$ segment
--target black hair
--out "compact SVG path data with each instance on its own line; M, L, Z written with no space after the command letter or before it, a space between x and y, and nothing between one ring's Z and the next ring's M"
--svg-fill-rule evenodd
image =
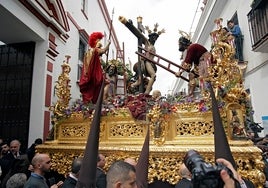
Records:
M44 143L43 142L41 138L37 138L34 143L37 145Z
M147 36L149 36L149 40L150 44L154 45L159 36L159 34L157 33L152 33Z
M7 141L3 141L0 145L1 148L3 145L8 145L9 147L9 143Z
M187 46L191 44L191 41L185 37L183 37L183 36L179 38L179 43L184 44L182 45L187 45Z
M226 24L233 23L235 22L231 20L230 20L226 22L228 23Z
M223 27L222 29L224 29L227 33L229 31L227 27Z
M72 173L77 174L80 170L82 164L83 158L84 157L77 157L79 158L75 158L72 163L71 170Z

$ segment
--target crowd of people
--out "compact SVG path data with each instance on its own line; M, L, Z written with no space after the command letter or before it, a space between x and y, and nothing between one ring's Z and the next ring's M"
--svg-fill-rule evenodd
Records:
M42 139L39 138L35 140L35 142L24 152L22 152L21 147L21 143L19 140L15 139L9 142L6 141L2 139L1 138L2 142L0 145L1 153L0 163L1 173L0 180L1 186L2 188L9 187L19 187L19 185L23 185L30 176L31 172L31 164L30 162L35 154L35 146L39 144L42 144Z
M42 139L37 138L33 144L24 152L21 151L21 144L19 140L15 139L10 142L6 142L2 139L0 139L1 158L0 159L0 188L30 188L34 187L43 188L75 188L79 177L79 172L82 165L83 157L78 157L74 159L71 166L71 170L66 177L60 174L55 171L51 170L51 159L49 155L45 153L36 153L36 146L43 143ZM98 153L98 159L96 173L96 188L106 188L106 173L103 169L106 163L104 155Z
M27 149L25 153L20 152L20 148L21 144L19 140L12 140L9 144L3 141L1 144L1 156L0 163L2 171L1 178L1 188L30 188L34 187L43 188L75 188L79 177L80 169L83 164L83 157L78 157L74 159L71 165L69 174L64 177L59 178L51 174L51 167L52 163L49 155L45 153L35 153L35 146L42 143L42 139L36 139L32 146ZM117 188L121 187L128 188L137 188L136 169L136 160L132 158L127 158L124 160L119 160L112 163L107 172L105 172L104 167L106 164L105 156L99 153L97 161L96 178L96 188ZM237 187L236 183L238 182L242 185L244 181L230 163L224 159L218 159L217 161L222 163L232 171L233 175L232 177L224 170L221 171L220 176L225 185L226 188L233 188ZM192 178L191 173L184 164L182 164L178 173L182 178L174 188L184 187L192 188L193 186L191 179Z
M15 139L9 142L5 141L2 138L2 143L0 143L1 154L0 163L1 174L0 179L0 188L23 188L25 185L27 180L32 179L32 174L36 172L35 178L39 176L44 176L44 186L39 187L51 187L55 188L57 184L56 181L61 184L60 178L62 180L64 176L59 174L54 171L50 171L50 164L47 162L51 160L48 155L44 154L40 155L36 155L36 146L43 143L42 138L37 138L31 146L23 152L21 148L21 143L19 140Z

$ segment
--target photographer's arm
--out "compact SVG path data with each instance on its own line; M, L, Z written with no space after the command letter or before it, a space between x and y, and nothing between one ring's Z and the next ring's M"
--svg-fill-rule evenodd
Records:
M232 171L233 175L233 177L230 176L226 170L222 170L220 176L221 174L221 177L224 182L224 188L235 188L239 187L243 188L248 186L245 185L245 183L241 177L230 162L222 158L220 158L216 160L216 162L221 163Z
M226 170L222 170L220 174L223 181L225 185L224 184L224 188L235 188L235 183L234 179L230 177L230 176Z

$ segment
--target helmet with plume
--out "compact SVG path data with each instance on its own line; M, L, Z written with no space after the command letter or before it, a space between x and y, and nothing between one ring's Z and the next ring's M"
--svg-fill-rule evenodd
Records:
M100 32L93 32L89 37L89 41L88 42L91 48L92 46L92 48L96 47L96 43L97 44L99 40L100 40L105 36Z

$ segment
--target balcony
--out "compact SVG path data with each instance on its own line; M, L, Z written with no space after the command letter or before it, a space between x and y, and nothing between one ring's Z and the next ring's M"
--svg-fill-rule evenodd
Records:
M259 52L268 53L268 1L266 0L255 0L252 4L252 8L248 15L247 14L251 38L252 46L252 50L255 52Z

